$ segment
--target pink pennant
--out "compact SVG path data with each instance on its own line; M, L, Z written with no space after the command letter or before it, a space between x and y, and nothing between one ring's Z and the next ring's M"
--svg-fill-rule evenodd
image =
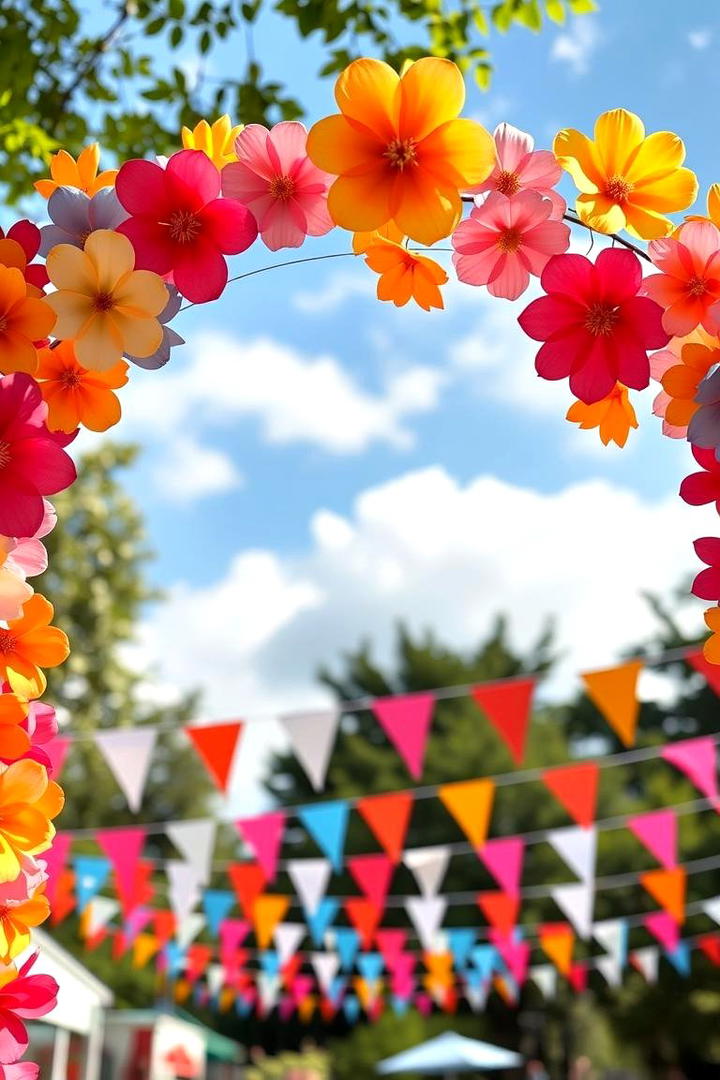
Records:
M427 1017L432 1013L433 1005L431 997L424 992L420 992L415 997L415 1006L422 1016Z
M497 934L494 943L500 955L519 987L526 982L531 952L531 947L528 942L516 940L512 937Z
M710 800L716 810L720 811L720 793L718 789L716 759L716 745L713 737L705 736L672 743L663 748L661 755L664 759L684 773L704 796Z
M514 896L518 895L522 870L524 851L524 841L519 837L509 837L490 840L484 844L479 853L483 861L498 883L505 892Z
M373 704L373 712L388 738L393 744L405 763L412 777L418 781L422 775L425 752L435 701L435 696L429 692L375 700Z
M369 900L380 909L384 908L389 887L394 868L392 860L386 854L371 854L352 857L347 859L347 867L358 886Z
M416 956L412 953L400 953L393 957L392 963L388 965L393 977L401 982L405 982L414 981L414 974L417 962Z
M58 878L66 865L72 842L71 834L57 833L54 838L51 847L40 856L45 863L48 876L46 887L46 894L51 907L53 906Z
M251 929L250 923L243 919L229 918L221 922L219 928L220 951L223 958L223 964L231 967L235 952L241 946Z
M125 949L132 943L137 935L143 931L149 924L152 918L152 910L144 907L138 907L129 912L123 927L123 934L126 940Z
M295 1001L290 996L284 996L280 1001L278 1007L278 1014L281 1021L286 1022L290 1020L296 1009Z
M115 877L115 885L118 896L122 901L131 896L134 890L136 870L146 838L146 828L142 826L117 829L96 831L95 838L98 845L112 864Z
M388 969L393 970L396 958L401 955L407 940L407 930L400 928L384 928L377 931L375 935L375 941Z
M677 820L673 809L661 809L632 817L627 822L628 827L638 839L665 868L670 869L677 865Z
M665 911L655 911L645 916L644 925L657 939L666 951L673 952L677 947L680 941L680 929L675 919Z
M50 773L54 780L57 781L63 769L71 744L71 740L61 736L54 736L43 748L50 762Z
M568 975L568 980L574 991L578 994L585 993L588 983L588 966L584 963L574 963Z
M283 837L286 819L286 814L282 811L274 811L256 817L238 820L235 823L242 837L252 849L258 862L265 872L268 881L274 881L277 871L277 865Z
M314 989L314 980L312 976L299 974L293 979L290 989L291 995L296 1004L300 1004Z

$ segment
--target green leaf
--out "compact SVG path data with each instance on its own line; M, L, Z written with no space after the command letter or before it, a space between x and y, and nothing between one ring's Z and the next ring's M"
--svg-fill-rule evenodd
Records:
M491 20L496 29L502 33L506 33L509 30L513 20L513 4L505 0L505 2L497 4L491 9Z
M169 38L172 48L177 48L181 43L184 37L182 26L177 25L172 28Z
M587 14L597 12L599 9L596 0L568 0L569 6L572 13L576 15Z
M482 91L487 91L490 87L492 72L492 65L485 62L477 65L474 71L474 78L477 85Z
M485 10L481 7L475 6L472 14L473 22L478 32L485 36L489 34L490 28Z
M539 32L542 28L542 14L538 0L527 0L515 14L514 18L516 22L535 32Z

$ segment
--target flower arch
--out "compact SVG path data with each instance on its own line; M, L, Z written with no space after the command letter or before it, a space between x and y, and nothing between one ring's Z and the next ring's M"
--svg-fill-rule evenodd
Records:
M492 134L461 113L464 102L463 76L450 61L425 57L398 73L376 59L357 59L339 76L334 93L339 111L306 130L301 124L232 126L228 117L182 130L182 147L167 160L124 162L118 170L99 171L99 148L90 145L75 160L62 149L51 160L50 177L34 185L47 202L48 225L19 221L0 237L0 1020L0 1073L11 1078L37 1075L37 1066L20 1062L28 1043L24 1020L52 1009L57 988L47 976L31 974L30 931L48 916L45 860L63 800L46 746L58 731L53 707L39 701L47 685L43 669L63 663L70 648L63 630L52 626L53 606L27 582L47 566L42 539L57 523L49 497L73 484L76 469L66 450L80 426L104 432L120 420L119 391L133 365L159 370L183 340L172 325L181 308L219 298L229 281L227 257L243 253L258 239L271 251L294 248L337 227L353 233L351 251L289 260L296 262L356 255L377 275L378 300L438 311L449 274L431 257L433 245L448 239L457 278L498 298L517 299L537 277L543 293L519 315L519 328L539 344L535 366L540 378L567 381L575 398L566 418L623 447L637 420L630 395L659 383L654 409L666 436L689 441L698 469L684 480L679 493L688 504L720 503L720 184L709 189L706 214L672 220L694 203L699 189L680 138L666 131L647 134L638 116L619 108L599 116L592 138L570 128L557 133L551 150L536 150L532 137L504 123ZM693 593L712 604L704 616L712 633L703 649L709 663L720 663L720 539L705 537L694 545L704 568L695 578ZM594 258L569 252L572 227L612 239ZM579 189L574 211L555 189L565 170Z

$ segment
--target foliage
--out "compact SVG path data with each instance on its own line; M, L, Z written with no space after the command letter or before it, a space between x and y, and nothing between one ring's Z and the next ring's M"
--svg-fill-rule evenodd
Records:
M299 1052L285 1052L274 1055L266 1055L256 1048L251 1055L252 1064L247 1066L244 1071L245 1080L330 1080L330 1061L327 1052L313 1045L304 1045Z
M14 202L29 190L29 176L41 175L50 152L61 145L74 154L93 136L120 159L146 155L149 145L159 154L175 149L181 124L192 124L201 116L229 112L244 123L297 118L304 108L272 71L272 57L257 57L252 35L262 21L285 19L302 38L319 37L326 58L320 74L330 76L363 52L381 56L396 66L430 52L453 59L485 89L492 71L486 40L492 30L504 33L516 25L538 32L546 19L561 25L568 16L596 10L595 0L503 0L486 6L478 0L462 0L448 7L439 0L261 0L114 0L94 9L89 19L77 0L0 0L0 33L5 61L3 87L0 91L0 181ZM210 71L214 53L224 44L235 49L237 75L216 80L203 70L196 80L182 63L189 55L201 57Z

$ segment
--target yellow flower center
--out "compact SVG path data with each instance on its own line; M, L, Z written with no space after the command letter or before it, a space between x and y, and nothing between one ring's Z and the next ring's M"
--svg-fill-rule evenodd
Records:
M706 279L695 277L688 280L686 288L689 296L696 298L703 296L708 291Z
M11 458L10 445L6 442L0 442L0 470L10 463Z
M202 227L202 223L196 214L188 210L178 210L171 214L169 222L168 221L170 237L174 242L181 244L189 243L195 240Z
M519 229L511 227L507 227L499 233L497 241L497 246L502 253L516 253L522 242L522 235Z
M17 643L17 638L8 630L0 627L0 655L5 656L10 656L15 650Z
M284 202L294 196L296 189L296 185L294 179L286 175L280 175L272 178L269 187L269 194L274 198Z
M113 294L109 292L100 292L95 295L94 302L94 307L97 312L106 312L112 309L115 305Z
M609 178L605 191L605 195L614 202L622 204L627 201L635 186L622 176L615 174Z
M388 145L383 155L388 161L392 168L398 169L402 171L407 165L414 165L417 163L416 144L413 139L394 139Z
M589 307L585 321L585 328L592 334L596 336L605 336L610 334L618 320L619 316L619 312L617 308L607 303L598 302Z
M520 181L517 173L506 170L502 170L498 175L497 184L497 191L509 197L517 193L520 188Z

